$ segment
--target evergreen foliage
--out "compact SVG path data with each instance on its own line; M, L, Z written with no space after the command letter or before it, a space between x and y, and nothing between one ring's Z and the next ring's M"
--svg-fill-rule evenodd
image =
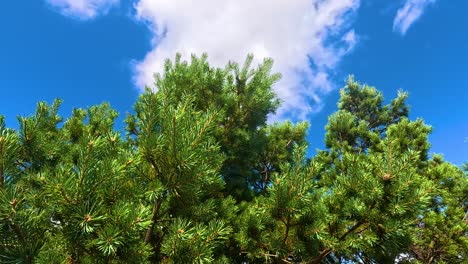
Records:
M132 113L127 114L125 134L114 129L117 112L106 103L84 109L74 109L66 120L58 115L61 100L49 104L40 101L34 114L28 117L20 117L18 130L8 128L0 115L0 263L351 263L466 263L468 243L468 164L459 169L438 155L428 156L430 145L428 139L431 129L422 119L410 120L407 93L401 91L387 105L381 92L367 85L361 85L351 77L342 90L337 112L330 116L325 137L326 148L308 158L306 136L308 124L287 122L267 124L267 119L280 105L271 87L281 75L272 73L272 60L268 59L257 67L252 67L253 58L250 54L242 65L230 61L224 69L210 66L205 55L184 62L178 54L174 61L167 61L163 73L155 75L156 92L148 89L138 98Z

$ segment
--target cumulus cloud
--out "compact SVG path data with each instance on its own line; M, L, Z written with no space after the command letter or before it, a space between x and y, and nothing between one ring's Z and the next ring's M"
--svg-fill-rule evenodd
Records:
M210 63L217 66L223 66L230 60L242 63L248 53L254 53L257 64L267 57L271 57L275 60L274 71L282 73L283 79L273 87L283 103L274 119L284 118L305 119L308 115L321 109L323 96L331 91L335 86L331 80L338 64L343 57L352 50L358 41L358 38L350 26L352 18L359 6L359 0L297 0L291 1L275 0L139 0L135 3L136 17L148 25L153 34L153 48L142 61L135 63L135 83L137 87L142 88L153 83L153 73L162 71L165 58L173 59L176 53L180 52L185 59L189 59L191 54L199 55L206 52Z
M422 16L427 7L431 4L435 3L435 0L406 0L403 6L398 10L393 22L393 30L398 32L402 35L405 35L407 31L411 26L415 22Z
M103 15L107 14L110 9L114 6L119 5L119 0L45 0L51 7L55 9L63 15L71 17L82 20L87 20L92 19L99 15Z

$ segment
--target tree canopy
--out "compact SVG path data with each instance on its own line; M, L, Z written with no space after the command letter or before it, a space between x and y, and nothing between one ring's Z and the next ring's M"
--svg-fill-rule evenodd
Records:
M118 113L107 103L83 109L77 107L65 120L58 113L61 102L58 98L51 104L39 102L35 113L27 117L18 117L19 126L17 130L6 127L4 118L0 116L0 263L373 263L466 263L468 259L468 165L459 168L443 159L442 155L429 156L431 127L421 119L410 119L406 92L400 91L387 105L381 92L350 77L340 92L337 112L331 115L326 127L325 148L312 155L307 155L307 123L267 123L268 116L274 114L280 103L272 88L281 75L271 72L273 61L268 58L255 68L252 64L253 58L250 54L242 65L232 62L221 68L210 66L206 55L185 61L178 54L174 61L167 60L163 72L155 75L155 90L147 89L139 98L125 120L125 132L113 128Z

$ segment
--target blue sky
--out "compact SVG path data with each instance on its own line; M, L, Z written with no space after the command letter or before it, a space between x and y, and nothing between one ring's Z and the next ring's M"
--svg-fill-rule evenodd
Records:
M241 61L249 51L254 53L259 62L262 57L269 56L275 58L275 69L283 74L283 79L274 88L284 102L275 119L281 120L287 118L310 121L309 139L311 151L323 147L324 129L328 116L335 111L340 89L349 73L358 80L381 89L388 100L394 97L399 87L410 93L411 119L421 117L433 127L431 152L443 153L446 159L456 164L468 161L468 106L468 17L463 13L468 7L468 2L444 0L361 1L355 0L299 0L295 1L237 0L201 0L194 3L187 0L136 0L130 1L108 0L36 0L26 4L21 1L6 1L0 10L0 113L6 116L8 126L17 127L16 116L33 114L37 102L43 100L50 102L57 97L64 99L61 114L68 116L73 107L86 107L106 101L121 113L117 127L121 128L125 112L130 111L144 84L149 84L153 72L160 71L164 58L173 57L176 51L184 54L207 52L212 64L222 66L230 59Z

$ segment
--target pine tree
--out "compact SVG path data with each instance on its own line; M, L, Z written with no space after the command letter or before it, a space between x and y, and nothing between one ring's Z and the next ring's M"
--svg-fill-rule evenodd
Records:
M60 99L50 104L39 102L34 115L18 118L19 130L8 129L0 116L0 263L333 263L346 262L371 263L392 263L396 261L412 263L466 263L468 222L467 218L468 164L459 169L438 155L428 156L430 127L420 119L410 120L406 99L409 94L401 92L386 105L382 93L370 86L362 85L350 78L342 90L337 112L330 116L325 137L326 148L307 158L306 134L309 124L285 122L266 125L267 116L275 111L279 102L271 88L280 75L271 73L272 61L268 59L252 70L252 55L241 65L231 62L224 68L211 68L205 55L184 62L178 54L173 62L167 60L164 72L155 77L156 92L148 89L139 97L131 114L127 114L125 136L113 128L118 113L106 103L84 109L74 109L66 120L58 115Z
M190 62L180 60L182 55L178 54L173 63L168 60L163 73L156 75L155 86L161 89L172 89L175 97L179 99L188 94L193 95L194 106L196 110L205 111L215 108L218 113L216 121L217 126L214 135L225 156L221 171L223 178L226 183L226 194L231 195L238 200L249 200L256 194L252 192L252 185L259 180L263 175L254 169L259 166L260 155L266 151L268 143L265 139L267 131L263 129L266 125L267 116L273 113L279 105L279 101L272 90L272 85L279 79L281 75L271 73L273 60L267 59L256 68L252 68L253 56L249 54L242 66L233 62L228 63L225 68L214 68L208 64L206 54L200 57L192 56Z
M434 155L429 163L428 170L426 175L434 182L436 189L433 194L430 206L419 217L413 230L414 241L411 246L408 255L408 260L415 260L425 263L465 263L468 257L466 251L468 247L468 222L467 218L468 206L468 181L467 168L465 163L465 173L453 165L443 160L442 155Z
M152 247L154 261L181 263L191 259L197 262L211 262L220 240L225 240L231 229L223 220L224 212L220 209L228 204L234 207L232 199L227 198L222 200L223 181L219 173L224 157L213 137L217 116L216 108L202 112L195 109L192 94L178 98L170 87L161 87L156 94L149 90L140 97L135 107L136 115L127 117L128 136L132 146L137 151L136 162L139 166L138 179L143 184L141 193L146 203L152 207L151 222L145 233L144 242Z
M338 106L338 112L331 116L327 128L326 143L329 150L320 153L318 157L326 163L326 167L348 169L346 165L342 163L344 155L351 153L369 160L365 164L371 164L374 159L380 156L379 173L383 182L362 188L360 191L365 193L369 190L374 190L373 186L384 186L383 193L372 198L374 205L368 206L368 210L377 207L382 219L375 221L376 226L371 227L377 240L366 247L361 247L362 252L346 253L347 258L373 259L380 263L393 263L400 251L409 245L411 232L406 229L421 211L433 188L430 182L424 177L422 169L427 162L427 154L430 146L427 139L431 129L420 119L413 121L408 120L409 108L405 102L408 94L400 91L395 99L391 100L390 104L384 105L384 99L382 93L367 85L361 85L350 76L345 87L340 91L341 97ZM341 177L334 172L326 184L332 184ZM397 209L409 213L403 216L391 211ZM400 170L394 166L404 166ZM374 195L374 191L370 194L365 194L370 196ZM398 172L402 175L393 175ZM404 186L404 189L397 186Z
M39 182L42 176L42 169L53 167L57 162L59 147L46 141L57 139L57 131L54 126L61 120L57 115L57 111L60 101L56 101L51 108L44 103L38 103L36 114L28 118L19 118L20 126L19 132L6 128L3 117L0 120L0 170L1 174L0 197L0 261L7 263L32 263L45 244L43 237L49 223L47 219L48 214L44 207L44 200L43 189Z
M329 148L321 152L308 163L304 157L302 148L297 148L293 159L284 163L281 170L275 174L265 197L258 197L243 214L239 229L238 242L251 260L259 260L265 256L276 260L287 259L309 263L319 263L326 260L335 261L342 259L371 258L379 261L379 263L392 262L410 238L409 228L428 203L433 186L421 173L420 167L426 161L424 157L428 150L427 136L431 129L420 120L410 122L407 118L407 107L404 103L407 94L402 93L388 105L383 106L383 96L373 88L366 86L362 87L351 78L341 93L338 112L331 116L327 128L326 143ZM369 113L378 113L370 118Z
M305 129L289 125L271 130L264 128L267 116L279 105L270 87L279 76L270 74L272 60L267 60L255 70L251 70L252 56L248 57L243 67L231 62L225 69L209 67L205 56L192 58L191 63L183 62L178 55L174 64L167 62L165 72L156 78L157 92L148 91L139 98L135 106L135 114L127 117L127 138L112 130L117 113L106 104L83 109L74 109L71 117L63 121L58 115L59 99L50 106L41 101L34 115L19 119L21 128L17 131L6 128L2 118L0 148L2 240L0 251L1 261L55 263L66 261L72 263L109 262L142 263L148 261L181 262L189 259L204 262L221 260L236 254L237 247L230 233L239 209L231 194L239 200L250 199L256 192L250 187L256 184L261 153L264 162L277 166L279 160L287 159L285 152L292 151L289 143L280 148L266 149L270 137L280 141L303 140ZM265 177L263 185L270 180Z

